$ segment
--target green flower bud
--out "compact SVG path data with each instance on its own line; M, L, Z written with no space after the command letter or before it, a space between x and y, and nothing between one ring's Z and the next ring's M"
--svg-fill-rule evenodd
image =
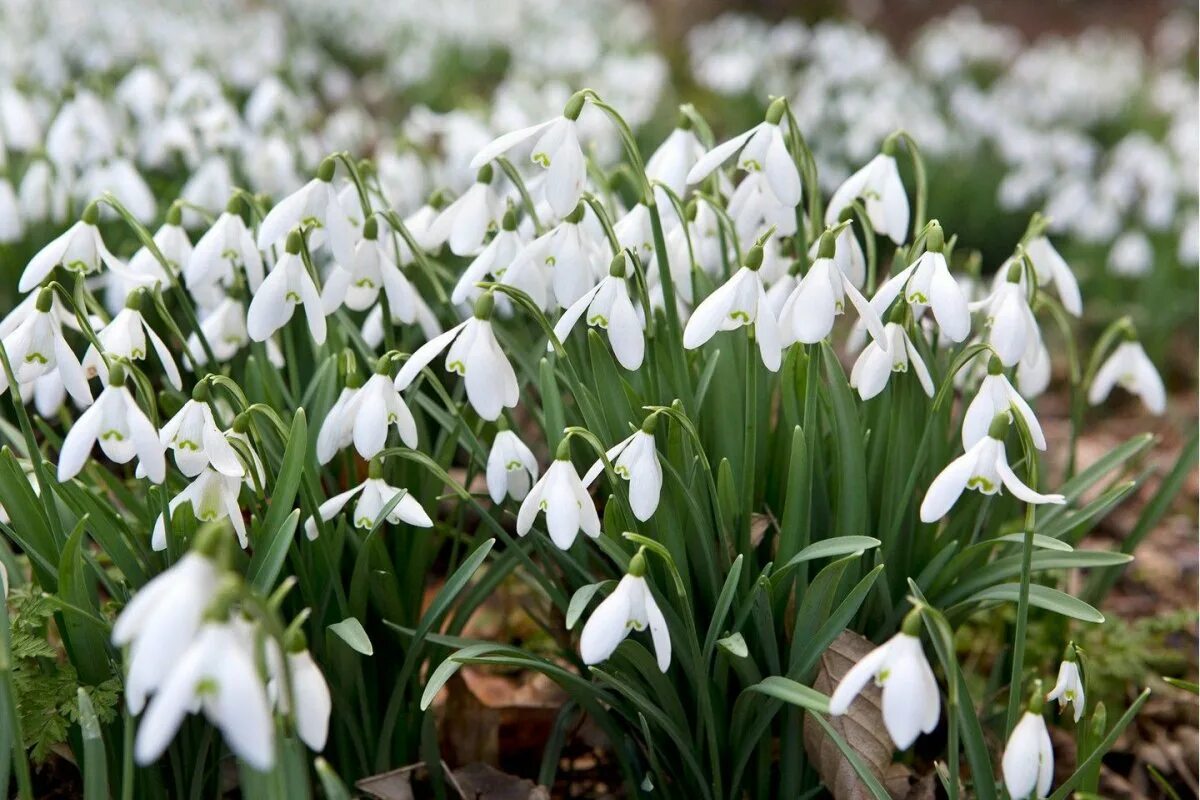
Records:
M320 181L328 183L331 182L334 176L337 162L333 156L327 156L320 164L317 171L317 177Z
M943 252L945 244L945 239L943 230L937 220L932 220L929 224L926 240L926 249L930 252Z
M644 547L641 547L630 560L627 571L630 576L641 578L646 574L647 566Z
M582 220L586 211L586 205L581 201L564 220L566 222L572 224L579 224Z
M764 119L768 124L778 125L782 119L786 110L786 99L783 97L777 97L768 107Z
M623 250L614 255L610 263L609 275L616 278L624 278L626 274L626 263L627 255Z
M100 218L99 205L97 201L91 201L85 208L81 218L84 223L90 225L95 226Z
M172 203L167 212L165 220L166 224L177 227L181 224L182 214L182 204L178 201Z
M378 236L378 231L379 225L376 216L368 216L364 223L362 230L363 237L368 240L377 240Z
M303 241L303 234L297 229L289 233L286 240L285 249L288 254L297 255L301 252Z
M577 120L581 113L586 100L586 92L581 90L570 97L563 110L563 117L572 121Z
M35 306L38 312L46 313L51 310L53 303L53 290L49 288L44 288L40 290L35 302Z
M492 292L488 291L483 294L476 300L474 308L474 318L481 320L490 320L494 309L495 301Z

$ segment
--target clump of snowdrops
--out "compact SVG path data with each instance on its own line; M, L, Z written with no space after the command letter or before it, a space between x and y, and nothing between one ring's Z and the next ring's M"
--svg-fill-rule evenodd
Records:
M336 153L294 194L272 199L235 189L224 212L187 227L178 201L152 233L112 194L94 198L74 225L25 264L19 286L27 296L0 324L4 384L13 409L0 462L8 591L44 593L79 685L78 717L68 739L94 796L209 796L218 788L221 760L233 756L248 797L307 797L314 776L329 797L347 796L344 781L437 755L435 698L464 664L543 671L568 693L537 778L552 783L568 730L585 714L606 734L630 793L712 798L795 796L836 780L819 743L832 743L869 796L887 798L883 770L847 741L842 716L882 729L902 762L938 777L949 797L1047 797L1095 789L1096 765L1145 700L1107 711L1087 705L1086 657L1071 642L1071 629L1103 621L1097 606L1132 553L1076 549L1088 531L1150 475L1124 476L1152 439L1138 436L1079 471L1073 449L1087 411L1119 385L1161 414L1165 390L1127 318L1113 322L1086 359L1072 342L1081 293L1037 215L995 274L925 211L926 175L916 141L898 131L827 200L788 102L775 99L760 125L719 144L692 108L647 159L617 110L584 89L554 119L501 136L475 155L476 183L403 217L384 201L374 165ZM474 611L516 580L527 587L552 649L476 640L464 632ZM1016 608L1010 646L983 696L972 696L956 653L956 627L1008 604ZM3 737L20 795L32 795L15 680L0 672ZM1066 368L1071 440L1048 443L1032 401L1053 381L1052 363ZM1062 664L1026 660L1026 628L1033 614L1061 617ZM597 164L576 123L586 105L606 116L624 158ZM1055 786L1047 717L1077 732L1079 769ZM878 646L836 675L821 660L832 643L857 632ZM116 678L124 698L102 715L89 698ZM1147 531L1181 481L1177 468L1142 521ZM1066 474L1049 477L1042 458L1049 447L1065 448ZM137 252L114 254L106 242L133 234ZM819 672L834 688L830 695L811 688ZM856 699L873 680L882 699Z

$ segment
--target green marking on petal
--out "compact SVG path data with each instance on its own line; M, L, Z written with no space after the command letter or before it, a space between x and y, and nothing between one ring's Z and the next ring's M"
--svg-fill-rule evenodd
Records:
M992 481L982 476L972 476L967 483L967 487L973 489L980 491L986 494L990 494L995 492L997 487Z
M543 168L549 168L551 161L549 155L543 152L538 152L531 154L531 160Z
M447 369L463 377L467 371L465 365L462 361L456 360L447 364Z
M600 314L596 314L588 318L588 325L596 326L607 329L608 325L608 319L604 316Z

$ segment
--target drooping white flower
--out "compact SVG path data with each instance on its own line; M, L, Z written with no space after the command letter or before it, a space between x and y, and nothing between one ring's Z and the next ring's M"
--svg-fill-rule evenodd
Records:
M521 441L517 434L509 429L501 416L500 421L503 427L496 433L486 464L486 481L490 496L497 505L503 502L506 495L517 501L523 500L527 495L533 482L537 480L539 473L537 461L530 449Z
M1032 356L1041 343L1041 334L1021 281L1021 266L1015 263L1010 269L1005 281L995 288L988 298L975 305L984 309L988 322L987 341L1004 366L1011 367L1026 358Z
M608 659L631 630L642 631L649 627L655 652L657 665L662 673L667 671L671 658L671 641L664 617L656 602L645 578L645 555L640 551L630 561L629 570L610 595L599 604L583 628L580 640L580 653L585 664L592 665Z
M854 233L852 225L845 225L836 235L833 258L837 267L856 288L862 289L866 279L867 263L866 257L862 247ZM814 259L818 257L821 244L821 237L811 244L809 255Z
M1025 248L1034 269L1040 286L1051 284L1055 287L1064 308L1071 314L1077 317L1082 315L1082 300L1077 280L1067 263L1045 235L1030 240Z
M503 202L493 187L493 168L489 163L480 167L477 180L471 187L440 212L429 228L429 240L437 246L446 243L455 255L465 256L477 253L482 246L489 228L497 227L504 212Z
M629 483L629 502L635 517L644 522L652 517L659 503L663 476L657 453L654 432L657 417L648 416L641 429L617 444L606 452L605 456L612 465L615 473ZM604 459L598 459L583 477L583 486L590 486L604 470Z
M994 418L985 437L973 445L943 469L930 485L920 508L920 519L927 523L939 520L951 509L965 490L969 488L987 495L998 493L1003 486L1022 502L1033 504L1063 504L1067 501L1062 494L1041 494L1023 483L1009 466L1003 439L1012 420L1007 413L1001 413Z
M387 372L387 365L381 363L377 370L355 394L341 412L352 427L351 437L357 451L364 459L371 459L380 452L386 444L389 427L394 425L404 445L410 448L416 448L418 434L414 417Z
M332 701L328 683L305 645L301 634L293 650L290 645L282 668L286 668L289 674L292 699L294 703L294 714L281 675L273 675L267 686L268 695L281 713L293 716L298 736L314 753L323 750L327 740Z
M101 352L110 359L114 357L132 361L145 361L151 346L156 354L171 385L179 391L182 387L181 375L170 351L165 343L149 325L140 311L144 290L139 289L129 296L126 306L106 325L96 333L101 350L90 344L82 360L83 369L89 378L98 375L103 381L107 378L108 369Z
M423 368L448 347L445 363L446 370L463 377L469 402L481 418L490 421L497 419L503 408L515 407L519 399L519 388L515 372L497 342L490 318L494 307L494 301L490 292L479 297L472 317L431 340L414 352L403 366L395 381L396 390L402 391L409 386Z
M382 477L382 463L377 459L373 459L370 466L369 477L358 485L327 500L319 506L317 516L324 521L328 521L338 514L355 495L359 496L351 516L352 524L359 529L370 529L385 507L399 492L406 492L385 519L392 524L404 523L417 527L433 527L433 521L417 500L405 490L387 484ZM319 533L315 516L305 521L305 531L308 539L315 539Z
M264 271L261 253L239 212L242 201L235 196L213 225L197 242L184 269L185 285L203 306L210 307L224 298L222 293L213 291L219 286L228 289L233 285L238 274L244 272L249 290L256 291L264 280Z
M792 236L796 229L796 216L794 207L786 205L779 201L770 186L768 174L760 172L752 172L732 192L726 209L734 224L734 228L739 238L744 240L757 239L772 227L779 236Z
M173 451L176 464L185 477L196 477L207 465L224 475L237 478L244 477L245 470L235 451L217 425L211 406L207 400L208 384L201 383L194 394L174 416L163 425L159 435L163 446Z
M1157 415L1164 414L1166 407L1166 397L1164 385L1160 376L1139 342L1131 338L1119 344L1099 368L1088 391L1088 398L1091 405L1098 405L1108 397L1114 386L1118 385L1140 398L1148 410Z
M837 315L844 313L846 296L850 300L875 339L887 346L883 325L873 306L869 303L846 274L842 272L835 257L835 236L828 231L821 238L818 255L805 275L797 283L779 311L782 342L786 346L798 341L810 344L822 341L830 335Z
M987 436L988 429L997 414L1020 414L1029 430L1034 444L1039 450L1045 450L1047 445L1043 431L1032 409L1003 373L1003 365L994 355L989 361L987 376L983 379L975 397L968 406L963 419L961 435L964 449L968 449Z
M0 245L18 241L24 236L24 224L20 210L16 192L9 178L5 175L0 175Z
M167 514L172 514L177 507L185 503L190 504L195 518L202 522L212 522L226 518L234 529L242 549L248 548L249 541L238 498L242 482L242 477L223 474L210 467L204 467L198 476L182 491L169 501ZM165 550L167 546L165 517L160 513L153 530L151 544L155 551Z
M646 161L646 173L649 178L664 184L680 197L686 192L688 184L688 174L692 168L706 152L704 147L692 129L691 121L687 116L681 115L679 123Z
M847 179L834 193L826 210L825 222L828 226L836 223L844 209L857 199L862 199L872 226L875 230L885 234L897 244L903 243L907 236L910 214L908 201L891 145L885 141L883 151Z
M692 185L702 181L723 163L736 154L738 167L744 170L763 174L771 191L779 203L792 209L801 201L801 179L794 160L786 145L781 123L785 107L783 99L772 102L763 122L712 149L699 159L687 174L687 182Z
M60 222L65 220L68 212L69 196L67 182L64 176L56 173L56 169L50 161L44 158L35 158L27 166L17 190L21 214L27 224L38 224L46 222Z
M625 279L626 255L623 251L613 258L610 274L566 309L554 327L555 336L561 341L565 340L576 323L583 318L589 327L597 327L606 331L616 359L625 369L636 370L640 368L644 357L645 346L642 322L639 318L631 300ZM551 342L547 349L554 349Z
M224 297L212 310L201 314L200 329L211 348L216 362L223 363L231 359L250 342L246 324L246 311L242 302L232 297ZM185 350L185 360L190 369L196 370L196 365L206 364L208 359L197 332L193 332L189 337ZM268 339L266 343L267 356L272 366L281 367L283 363L282 355L273 339Z
M69 480L79 473L87 459L93 445L98 442L105 455L115 463L127 463L136 456L141 470L155 483L162 483L165 477L165 463L164 448L153 425L137 404L129 390L124 386L125 370L119 363L110 368L107 385L93 405L87 409L71 427L63 441L58 466L59 481Z
M584 96L576 93L568 102L562 116L500 136L479 151L470 162L470 169L479 169L511 150L536 137L530 156L531 161L545 170L543 185L545 198L555 215L561 218L571 213L578 203L586 184L586 160L579 141L577 120L583 108Z
M180 199L188 204L215 214L229 198L234 189L234 184L228 158L220 154L213 154L200 164L191 174L180 191ZM190 228L197 228L202 218L198 211L192 208L185 208L182 221Z
M518 512L517 531L520 536L528 534L539 511L545 512L547 530L554 544L563 550L570 549L580 530L593 539L601 533L600 521L594 504L569 457L568 439L564 439L554 461L525 497Z
M1025 800L1029 798L1046 798L1049 794L1053 779L1054 757L1052 745L1044 719L1041 713L1041 696L1034 698L1029 710L1024 713L1014 728L1005 747L1002 759L1002 770L1006 789L1013 800Z
M62 331L62 315L66 312L56 307L52 289L43 289L37 294L34 308L10 331L3 334L3 346L17 382L23 386L34 382L53 373L57 374L62 384L80 406L89 406L92 402L92 397L82 365L66 341ZM7 374L0 370L0 394L9 388Z
M135 760L143 765L155 762L170 743L187 713L201 711L219 730L232 751L256 770L267 771L274 762L274 722L265 690L256 666L252 639L229 622L212 621L204 623L188 647L177 660L153 697L139 726L135 743Z
M526 259L527 264L533 267L531 274L534 280L521 280L521 275L512 268L526 244L518 230L515 214L510 210L503 215L500 229L492 239L474 258L464 271L451 294L451 302L458 306L476 300L483 291L476 284L490 278L515 286L526 292L540 308L545 308L548 282L542 268L531 259Z
M857 390L864 401L875 397L885 388L893 372L905 373L911 365L924 392L930 397L934 397L935 389L928 369L904 327L896 322L889 322L884 327L884 336L869 342L859 355L852 369L849 381L851 386Z
M758 270L762 263L763 249L761 245L755 245L747 256L746 263L724 284L715 290L697 306L688 321L683 334L684 347L691 350L700 347L719 331L728 331L752 325L764 366L772 372L778 371L782 361L782 340L779 324L767 300L764 285Z
M328 157L319 167L317 176L273 207L263 220L259 228L257 243L259 250L265 250L285 239L297 228L312 228L314 234L311 240L314 249L325 243L337 263L345 265L351 263L353 256L354 235L350 223L342 209L333 182L335 162Z
M1052 376L1052 364L1048 349L1039 336L1035 347L1028 348L1018 364L1016 373L1018 390L1025 398L1034 398L1042 394L1049 387Z
M123 307L131 293L139 288L167 287L173 284L176 278L188 264L193 249L186 232L180 224L180 207L174 204L168 213L167 220L153 236L154 243L167 264L166 269L152 251L145 247L139 249L121 272L110 272L107 277L106 299L108 308L115 314Z
M316 345L323 344L327 333L325 317L318 288L300 256L302 238L299 232L294 231L288 236L286 251L254 293L247 311L246 324L249 337L255 341L264 341L287 324L297 305L302 305L310 332Z
M872 300L872 306L882 315L897 296L902 296L912 309L915 318L919 318L927 306L931 309L941 331L954 342L962 342L970 332L970 306L962 288L951 274L943 251L944 241L941 227L934 221L930 225L927 241L927 250L912 264L886 281Z
M355 312L371 308L377 302L381 289L385 293L390 307L396 315L411 317L414 290L392 257L388 244L379 238L378 221L372 216L363 224L363 235L355 245L353 259L347 264L335 263L326 277L321 295L324 314L333 314L342 304Z
M905 620L902 630L858 661L842 678L830 699L829 710L835 716L846 714L853 700L872 678L882 689L882 714L885 728L898 750L907 750L921 733L931 733L937 725L940 715L940 700L937 684L920 642L918 613L914 610Z
M99 196L105 193L111 193L139 222L148 223L154 219L157 209L154 194L132 163L122 157L96 165L83 176L80 182L80 187L86 196Z
M212 558L217 546L215 535L201 533L193 548L171 567L157 576L136 592L117 618L112 631L112 642L119 647L129 646L127 678L125 684L125 698L131 712L136 715L143 709L147 695L156 690L188 647L200 625L203 613L213 598L218 586L219 572Z
M581 203L556 226L527 245L505 273L503 281L512 285L518 285L517 278L521 276L521 285L533 284L530 293L535 302L545 307L538 295L546 293L537 288L537 284L544 283L548 278L553 287L553 295L559 306L566 309L595 285L599 277L597 266L602 260L601 243L595 240L584 223L586 207ZM545 271L541 274L537 272L538 268Z
M115 271L122 271L125 267L106 247L96 223L99 217L99 207L93 203L86 207L81 219L62 234L44 247L32 258L25 268L18 284L18 292L28 292L40 285L59 264L72 273L87 274L98 271L104 265Z
M1074 645L1069 645L1066 656L1060 665L1056 683L1046 697L1047 700L1057 700L1061 709L1072 704L1074 715L1074 720L1077 724L1081 719L1085 710L1085 695L1083 682L1079 666L1074 650Z

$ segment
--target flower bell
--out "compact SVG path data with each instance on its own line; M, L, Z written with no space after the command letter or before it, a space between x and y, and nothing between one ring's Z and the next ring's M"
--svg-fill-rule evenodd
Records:
M335 262L344 265L352 263L354 237L352 228L338 201L333 182L336 163L330 156L320 163L316 177L274 206L264 218L259 228L257 243L259 250L265 250L288 237L298 228L312 228L321 233L314 236L314 250L325 238Z
M1124 341L1120 343L1098 369L1088 391L1088 402L1094 406L1105 401L1115 386L1119 385L1127 391L1139 397L1150 412L1159 416L1166 411L1166 395L1163 381L1130 327L1126 329Z
M748 172L762 173L775 199L784 207L793 208L801 201L801 178L793 158L786 145L781 124L786 108L786 100L778 97L768 108L763 122L710 150L697 161L687 174L687 183L693 185L702 181L731 157L737 156L737 166Z
M538 513L545 512L547 530L554 544L562 550L568 550L574 542L580 530L593 539L599 537L601 530L600 520L594 504L570 459L568 438L564 438L559 445L554 461L525 497L519 509L516 530L521 537L528 534Z
M104 354L111 358L119 358L131 362L144 360L148 354L149 346L153 348L171 385L177 390L182 389L181 376L169 348L148 324L141 312L145 289L139 289L129 295L125 306L110 322L97 332L96 337ZM102 380L106 378L108 370L102 357L94 345L90 345L82 361L82 367L89 378L98 375Z
M72 425L62 443L58 468L58 480L67 481L80 472L94 444L98 442L105 455L115 463L127 463L136 456L141 470L155 483L162 483L165 477L165 465L164 448L154 427L124 384L125 368L117 363L109 371L108 382L98 399Z
M1002 759L1002 771L1006 789L1013 800L1025 800L1029 798L1046 798L1049 794L1053 779L1054 757L1052 745L1042 712L1043 708L1041 680L1035 682L1035 686L1027 709L1014 728L1005 747Z
M95 201L86 207L80 220L38 252L28 263L23 271L17 287L20 292L28 292L40 285L59 264L69 271L84 275L99 271L103 265L115 271L123 271L126 267L106 248L97 225L99 218L99 206Z
M614 472L629 483L629 499L632 510L637 519L644 522L652 517L659 503L663 477L662 469L658 459L654 433L658 418L652 414L647 417L639 430L607 451L605 457L613 466ZM582 478L583 486L590 486L604 470L604 459L598 459Z
M411 449L416 448L418 435L415 419L389 374L391 361L390 357L384 355L377 363L375 372L342 411L352 428L352 440L359 455L365 459L371 459L383 449L387 442L388 430L394 424L403 444Z
M385 293L389 304L400 315L411 316L411 298L414 290L394 260L388 246L379 236L379 223L377 217L369 217L362 227L362 236L355 245L353 258L349 264L335 263L329 272L321 292L322 308L326 315L332 314L343 305L354 312L370 309L377 301L381 290Z
M779 314L784 346L797 342L811 344L822 341L831 334L836 316L842 314L848 297L874 338L886 347L888 343L881 320L875 310L840 267L835 257L836 243L841 234L830 230L821 235L816 259L785 301Z
M153 242L167 265L166 269L154 253L146 247L139 248L122 272L109 273L106 297L109 308L117 313L132 292L141 287L149 289L172 286L176 277L189 262L193 248L186 232L181 225L181 207L174 203L170 208L164 223L153 236Z
M1059 669L1056 683L1050 692L1046 696L1046 700L1057 700L1061 710L1069 705L1073 706L1073 716L1076 723L1080 722L1085 710L1085 697L1084 684L1078 659L1078 649L1072 641L1067 647Z
M318 435L316 450L318 462L323 465L329 463L338 451L351 445L353 441L354 417L349 411L362 387L363 381L357 370L351 366L347 372L344 386L322 422Z
M596 327L606 331L616 359L627 370L639 370L643 360L645 347L642 323L631 301L625 277L628 255L623 251L613 257L609 274L564 311L554 328L555 335L561 342L565 340L576 323L583 317L589 327ZM553 350L553 343L548 343L548 349Z
M469 189L440 212L429 228L429 240L437 245L448 243L451 252L460 256L467 256L479 252L489 229L497 228L504 212L504 205L493 185L493 166L489 163L479 167L476 181Z
M218 286L229 290L239 273L244 273L250 291L256 291L265 279L262 256L240 213L242 200L235 195L215 222L197 242L184 268L184 284L202 306L211 307L224 297Z
M968 301L960 285L951 274L944 253L944 233L936 220L929 224L926 241L926 251L912 264L891 278L881 287L871 302L881 314L900 294L913 309L914 317L919 317L926 307L931 309L941 331L954 342L962 342L970 332L970 311Z
M1020 480L1008 464L1004 441L1011 419L1009 413L1005 412L993 418L986 436L949 464L931 483L920 508L920 517L923 522L930 523L941 519L955 504L964 490L970 488L986 495L997 494L1003 486L1022 502L1033 504L1065 504L1065 497L1060 494L1040 494Z
M238 498L242 482L241 477L224 474L206 466L195 479L169 502L167 514L171 515L178 506L186 503L190 505L194 517L201 522L208 523L227 518L234 529L241 547L245 550L249 545L247 532ZM162 551L167 548L165 516L161 513L156 520L151 537L152 548L156 551Z
M715 290L698 305L689 319L684 331L683 342L685 348L694 349L703 345L719 331L728 331L752 325L764 366L772 372L778 371L782 361L782 342L779 324L767 300L763 281L758 271L763 262L763 245L761 240L750 251L743 266L724 284Z
M876 397L886 386L893 373L906 373L911 365L925 394L930 397L934 397L935 389L928 369L904 327L899 322L891 321L884 326L884 335L870 342L859 355L852 369L849 380L851 387L857 389L863 401Z
M537 480L539 472L537 461L530 449L522 442L515 432L509 430L506 421L502 415L498 420L499 429L496 434L486 463L486 481L489 493L494 503L498 504L502 503L506 495L517 501L523 500L528 494L532 483Z
M83 367L66 341L62 331L62 317L56 308L52 289L46 288L38 292L32 311L3 336L3 346L17 382L22 387L51 374L57 374L62 384L80 406L92 405L92 397ZM7 374L0 370L0 394L9 388Z
M439 353L448 348L445 365L446 371L463 376L469 403L484 420L493 421L500 415L502 409L515 407L519 399L519 387L514 370L497 342L491 321L495 300L490 292L482 295L476 303L473 316L431 340L415 351L401 369L395 381L396 390L402 391L409 386L423 368L429 364Z
M968 449L987 436L988 429L997 414L1019 414L1028 428L1035 447L1040 450L1045 450L1047 445L1043 431L1032 409L1004 374L1003 365L995 355L988 361L988 374L983 379L975 397L968 406L964 415L961 434L964 449Z
M545 284L552 285L554 299L561 308L568 308L595 285L597 280L597 262L601 263L601 244L594 239L584 223L586 206L582 202L555 227L526 246L504 274L503 281L515 286L530 285L529 294L539 306L545 307Z
M353 526L360 529L369 529L374 526L380 514L397 494L404 494L387 516L385 521L395 524L404 523L417 527L429 528L433 526L433 521L421 505L407 490L391 486L382 477L382 462L378 457L371 460L367 479L358 485L327 500L319 506L317 515L305 521L305 531L308 539L312 540L318 537L317 517L324 521L329 521L341 511L352 498L359 496L351 517Z
M592 665L608 659L631 630L643 631L649 626L658 668L665 673L671 661L671 642L665 619L654 598L645 577L647 567L643 547L630 560L628 570L611 594L600 603L583 628L580 640L580 654L585 664Z
M530 140L535 140L530 157L532 162L545 170L543 186L546 200L556 216L566 217L578 203L586 184L586 160L579 141L577 120L583 109L586 96L580 91L570 98L561 116L538 124L502 135L494 140L477 153L470 163L471 169L479 169L516 147Z
M646 163L646 174L652 180L661 182L673 191L676 195L683 196L687 188L689 172L705 153L705 149L695 133L690 117L681 113L676 128L670 133L649 158Z
M319 345L324 343L326 336L326 322L319 291L300 255L303 242L301 233L294 229L288 236L285 254L278 261L253 296L248 309L246 323L249 336L254 341L264 341L286 325L291 318L297 305L302 305L313 341Z
M990 296L978 304L985 310L988 320L987 341L1004 366L1011 367L1031 355L1040 345L1041 337L1039 328L1022 285L1023 268L1021 262L1013 262L1010 266L1004 282L995 289Z
M475 301L482 291L476 284L487 279L489 275L500 281L510 272L510 268L526 245L517 229L516 214L510 209L503 214L499 231L467 267L452 291L451 302L457 305ZM545 279L540 275L530 286L525 282L513 284L527 293L539 307L545 308Z
M277 666L267 686L268 696L279 711L293 717L298 736L314 753L323 750L327 740L332 701L328 683L309 652L303 633L297 629L288 631L284 664ZM291 695L290 700L282 673L283 668L287 670L290 679Z
M1064 308L1072 315L1078 317L1082 315L1082 300L1077 280L1065 260L1045 235L1040 235L1026 243L1026 252L1032 264L1040 286L1051 284L1055 287Z
M175 415L163 425L159 435L164 447L173 451L176 464L184 475L191 477L198 475L204 468L211 465L218 473L239 479L245 475L245 470L235 451L217 425L209 400L209 386L205 381L196 385L193 395Z
M895 156L895 137L890 137L884 141L882 151L846 180L834 193L827 208L825 221L827 225L835 224L842 211L856 199L862 199L873 228L900 244L906 240L910 216L909 203L900 175Z
M885 728L898 750L907 750L921 733L930 733L936 728L940 715L940 697L936 681L920 642L920 610L913 608L905 618L900 632L859 660L842 678L831 697L829 705L830 714L837 716L845 714L854 700L871 679L882 688L882 713Z

